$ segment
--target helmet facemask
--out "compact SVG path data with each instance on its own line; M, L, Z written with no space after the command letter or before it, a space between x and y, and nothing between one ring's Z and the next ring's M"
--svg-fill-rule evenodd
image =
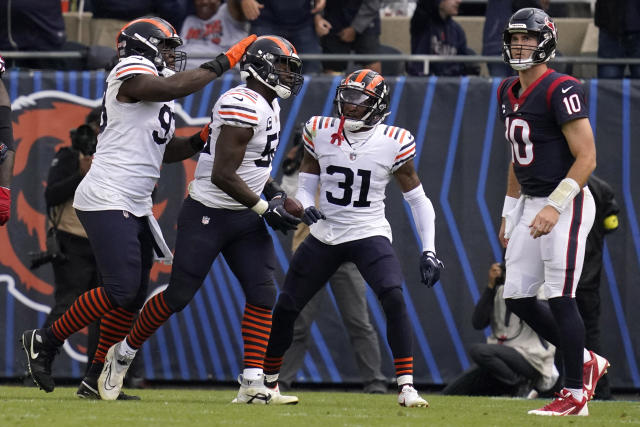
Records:
M357 131L364 128L369 128L374 126L380 122L388 115L386 102L382 97L372 92L360 87L357 83L350 82L344 85L340 85L337 90L335 102L338 115L345 118L344 129L351 131Z
M547 54L549 49L547 45L551 43L555 46L555 41L552 41L552 37L551 33L547 32L542 33L529 31L505 31L504 35L503 52L503 56L505 60L514 70L519 71L528 69L535 65L547 62L555 56L555 47L551 53ZM511 42L512 35L516 33L527 33L536 38L538 42L536 46L532 46L520 44L513 45ZM520 52L526 54L521 54L519 58L514 58L514 52ZM526 55L527 51L530 54Z
M262 66L252 62L243 68L243 77L246 78L249 74L268 87L276 92L277 96L283 99L287 98L298 93L304 80L302 73L302 62L295 53L291 56L277 55L267 52L262 53Z

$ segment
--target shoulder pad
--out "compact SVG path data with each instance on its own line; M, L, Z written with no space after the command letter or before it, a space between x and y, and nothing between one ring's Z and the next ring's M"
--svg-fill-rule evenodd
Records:
M110 77L116 78L122 80L137 74L149 74L157 76L160 75L153 63L147 59L141 56L130 56L122 59L118 62L112 71Z

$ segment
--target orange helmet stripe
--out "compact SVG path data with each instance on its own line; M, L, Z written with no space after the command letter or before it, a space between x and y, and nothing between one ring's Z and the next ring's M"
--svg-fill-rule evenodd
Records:
M376 86L382 82L384 80L382 76L378 74L378 75L374 77L372 81L367 85L365 89L373 92Z
M122 32L128 27L136 23L143 22L151 23L162 31L167 37L171 37L176 34L175 30L172 26L168 27L151 18L141 18L130 22L124 25L120 30L116 38L116 43L117 45L117 40Z
M289 49L286 45L281 39L277 37L267 36L263 36L259 38L262 38L267 39L272 41L278 45L283 52L287 55L291 55L291 51ZM297 54L294 47L293 52Z
M359 75L356 77L355 82L361 82L369 72L371 70L362 70Z

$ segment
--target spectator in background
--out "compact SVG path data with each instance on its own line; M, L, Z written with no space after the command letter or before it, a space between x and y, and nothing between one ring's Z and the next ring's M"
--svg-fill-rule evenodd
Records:
M0 55L0 226L5 225L10 218L11 208L11 203L10 184L12 179L15 151L13 147L13 140L10 98L1 79L5 71L5 66L4 59Z
M186 14L188 0L92 0L92 10L94 18L100 18L115 19L129 21L145 15L151 15L158 16L168 21L176 28L180 28Z
M8 66L32 68L49 68L61 70L68 69L80 70L85 68L85 61L84 56L87 52L87 47L79 43L66 41L65 24L63 19L60 0L0 0L0 27L4 33L0 36L0 51L61 51L80 52L84 58L36 58L14 59L8 61Z
M526 397L533 386L538 391L547 391L554 386L560 375L554 365L555 348L537 335L530 327L507 308L503 296L505 273L503 264L495 263L490 266L488 284L474 310L472 320L474 329L481 330L490 325L491 331L485 344L474 344L468 352L476 364L462 374L443 389L444 395L507 395L521 397Z
M327 0L324 16L317 13L314 17L316 32L321 38L323 53L330 54L349 54L353 52L360 54L378 54L380 49L380 36L381 28L379 12L381 7L381 0ZM347 61L324 61L323 65L325 72L342 73L346 71ZM381 63L377 61L355 64L359 68L366 68L381 73Z
M341 317L347 330L366 393L387 393L387 380L381 371L381 359L378 336L376 331L370 321L367 302L365 282L354 263L343 263L329 280L329 282ZM300 313L294 324L293 342L285 354L279 378L280 385L286 390L290 387L302 365L310 343L310 329L327 298L326 290L322 289L311 299ZM298 172L303 156L302 131L303 123L294 137L294 145L289 151L283 165L282 189L289 195L295 196L298 185ZM300 224L294 234L292 244L293 253L310 233L309 225Z
M467 47L466 36L462 27L452 17L458 15L458 10L461 0L419 0L410 24L411 44L411 54L440 55L475 55L474 51ZM479 74L479 66L463 63L431 63L427 74L441 76L455 76L473 74ZM413 75L425 75L423 62L411 62L408 66L408 72Z
M248 26L240 5L240 0L229 0L221 5L221 0L193 0L196 14L187 16L182 26L181 34L184 44L182 48L187 54L187 69L195 68L210 59L228 50L231 46L249 35Z
M259 36L266 35L276 35L281 36L290 41L296 48L298 54L321 54L322 50L314 27L314 15L324 9L326 0L289 0L285 1L279 0L240 0L243 12L247 20L251 21L250 32ZM304 61L304 73L319 73L322 69L319 61Z
M595 25L599 28L598 51L598 56L602 58L640 58L640 2L636 0L597 0L595 4L595 13L594 17ZM598 78L612 78L619 79L624 77L626 64L603 64L598 66ZM640 78L640 65L630 65L630 77L635 79Z
M618 229L618 214L620 210L611 187L608 183L592 174L586 183L593 195L596 207L596 215L593 227L587 237L584 266L578 284L576 295L576 301L585 326L585 346L600 355L601 350L599 322L600 314L600 297L599 290L601 278L604 236ZM603 400L610 400L612 397L607 375L604 375L598 383L594 397Z

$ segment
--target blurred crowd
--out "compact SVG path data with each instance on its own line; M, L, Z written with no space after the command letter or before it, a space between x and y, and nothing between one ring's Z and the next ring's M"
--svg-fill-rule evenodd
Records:
M290 40L301 54L358 54L481 55L501 57L503 48L502 35L508 16L522 7L536 7L544 10L554 17L592 17L598 30L597 55L603 58L640 58L640 5L634 0L598 0L594 2L571 3L555 0L487 0L483 2L464 2L460 0L299 0L280 1L274 0L25 0L18 1L0 0L0 9L8 11L0 16L0 26L5 32L0 38L0 53L19 52L77 52L62 58L52 58L33 55L25 58L7 57L8 67L44 69L99 69L114 64L115 46L84 45L70 40L66 31L63 13L91 12L93 19L126 21L145 16L159 16L170 22L181 36L189 59L187 68L193 68L213 57L250 33L280 35ZM306 60L304 73L341 73L364 67L389 75L401 74L450 76L488 74L494 76L511 76L512 70L501 61L483 63L462 62L436 63L364 60L360 62ZM408 17L405 31L410 42L410 53L381 42L381 18L391 15ZM469 48L466 31L455 18L460 15L484 15L481 53ZM598 78L640 77L640 65L611 64L598 65ZM558 64L555 68L571 74L571 69Z

